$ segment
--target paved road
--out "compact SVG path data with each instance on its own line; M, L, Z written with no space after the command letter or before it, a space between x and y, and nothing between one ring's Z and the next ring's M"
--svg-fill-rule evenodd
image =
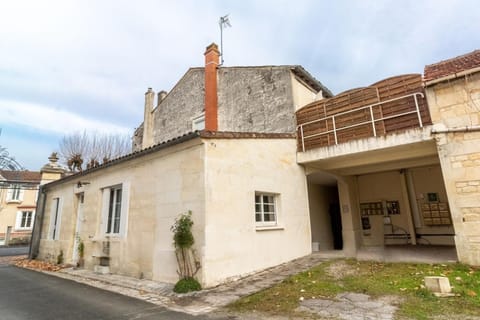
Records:
M41 273L6 265L0 265L0 320L45 320L66 319L73 320L80 319L109 320L118 319L122 320L131 319L147 320L154 319L158 320L167 319L196 319L200 320L209 319L206 315L194 317L186 314L170 311L164 308L135 299L120 295Z
M0 256L13 256L24 255L28 254L29 250L29 247L27 246L14 246L10 247L0 246Z

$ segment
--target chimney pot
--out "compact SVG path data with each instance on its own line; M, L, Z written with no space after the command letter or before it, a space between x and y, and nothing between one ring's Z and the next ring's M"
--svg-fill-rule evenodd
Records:
M159 92L158 95L158 103L159 105L161 101L166 97L167 93L167 92L163 90Z

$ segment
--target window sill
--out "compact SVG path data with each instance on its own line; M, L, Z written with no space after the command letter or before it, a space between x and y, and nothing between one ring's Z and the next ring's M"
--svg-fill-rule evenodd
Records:
M7 204L19 204L23 202L20 200L7 200Z
M254 229L257 231L270 231L279 230L283 230L286 229L282 226L258 226Z
M116 242L124 240L124 235L118 234L105 234L101 236L96 236L89 239L93 242L105 242L109 241L112 242Z

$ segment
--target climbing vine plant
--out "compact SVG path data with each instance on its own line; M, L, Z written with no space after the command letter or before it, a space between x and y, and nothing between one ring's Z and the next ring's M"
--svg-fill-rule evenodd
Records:
M193 250L194 238L192 231L193 224L192 215L192 211L187 212L182 214L175 219L175 223L172 225L171 230L173 233L173 237L177 262L179 267L178 272L180 279L176 286L177 292L186 292L201 289L200 284L194 278L201 266L197 258L196 260L195 251ZM177 289L178 284L181 288Z

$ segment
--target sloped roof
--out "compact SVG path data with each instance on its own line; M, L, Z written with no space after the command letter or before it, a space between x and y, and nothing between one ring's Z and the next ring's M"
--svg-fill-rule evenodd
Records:
M215 139L295 139L295 134L285 133L266 133L244 132L229 132L217 131L215 132L203 130L201 131L194 131L154 145L145 149L139 150L109 161L97 166L69 175L65 176L58 180L53 181L45 185L46 188L79 178L89 173L97 171L134 159L150 154L196 138Z
M36 171L14 171L0 170L0 176L5 180L15 182L13 181L35 183L40 183L41 177L41 173Z
M480 50L476 50L472 52L461 56L460 56L425 66L424 71L424 81L429 81L438 79L464 71L479 67L480 67Z

